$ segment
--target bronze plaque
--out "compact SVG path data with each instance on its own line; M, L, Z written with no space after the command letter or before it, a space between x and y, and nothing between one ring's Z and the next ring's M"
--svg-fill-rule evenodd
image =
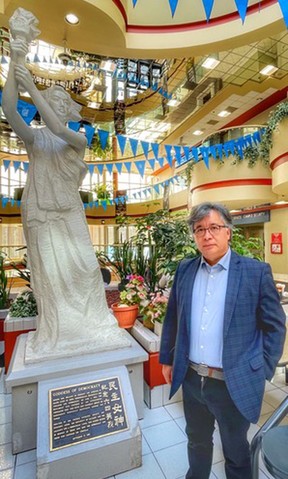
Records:
M79 443L89 441L93 439L117 433L128 429L128 424L122 395L120 382L118 377L112 377L91 382L76 384L49 390L49 412L50 434L50 451L56 450Z

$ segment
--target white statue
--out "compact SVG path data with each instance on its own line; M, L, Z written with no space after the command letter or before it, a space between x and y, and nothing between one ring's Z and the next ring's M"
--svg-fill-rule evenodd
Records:
M81 199L78 190L87 171L83 158L85 153L86 137L66 127L67 120L79 120L81 107L58 85L41 92L36 87L29 72L23 64L23 59L27 53L31 37L24 27L31 29L32 13L24 11L24 21L19 29L19 16L16 16L17 34L12 33L11 48L11 61L7 81L3 90L2 107L8 121L16 133L24 141L29 159L29 169L22 199L22 219L31 273L31 285L36 298L39 313L36 332L29 333L25 353L25 362L35 362L46 359L113 349L131 346L124 331L119 328L117 322L108 309L102 276L92 245ZM36 129L28 126L18 113L16 108L19 86L21 91L27 90L47 127Z

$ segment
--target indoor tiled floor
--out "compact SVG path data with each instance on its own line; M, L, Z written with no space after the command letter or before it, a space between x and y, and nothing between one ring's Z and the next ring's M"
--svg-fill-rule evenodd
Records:
M112 479L184 479L187 468L185 426L182 404L178 402L154 409L145 408L144 417L140 422L143 438L142 448L143 456L143 463L141 467L116 476ZM13 456L11 452L11 394L5 394L4 381L4 373L2 369L0 380L0 479L36 479L36 454L35 450ZM278 369L272 383L267 383L261 418L257 425L252 425L249 432L250 440L259 428L288 394L288 387L285 383L283 370ZM223 458L218 430L215 431L213 466L210 479L225 479ZM260 460L260 470L259 479L271 478Z

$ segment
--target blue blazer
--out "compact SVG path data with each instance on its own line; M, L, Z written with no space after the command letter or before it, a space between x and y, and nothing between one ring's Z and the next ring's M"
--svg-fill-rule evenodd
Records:
M279 296L274 283L270 266L266 263L249 258L241 256L232 251L228 277L228 281L225 302L223 337L223 355L222 359L225 381L233 401L240 412L251 422L257 422L259 417L264 393L265 379L271 380L282 352L285 338L285 327L286 317L279 300ZM179 265L174 278L163 328L159 359L162 364L173 365L173 374L170 395L172 397L184 380L189 364L190 321L194 319L191 310L192 293L196 273L200 263L200 257L182 261Z

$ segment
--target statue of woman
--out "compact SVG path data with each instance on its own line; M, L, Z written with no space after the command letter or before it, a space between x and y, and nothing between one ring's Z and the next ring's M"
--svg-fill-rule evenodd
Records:
M17 135L24 141L29 159L29 169L21 203L22 209L22 219L31 274L31 285L37 302L38 312L37 331L29 333L26 345L25 362L36 362L44 359L114 349L131 345L123 330L119 328L115 319L108 309L101 272L92 245L81 199L78 190L86 173L87 168L83 160L86 146L86 137L66 127L67 120L80 120L80 107L60 86L54 86L42 92L37 89L29 72L21 60L28 52L28 44L25 38L17 36L11 43L11 61L7 81L3 90L2 107L8 121ZM34 129L23 121L16 108L19 89L27 91L47 127Z

